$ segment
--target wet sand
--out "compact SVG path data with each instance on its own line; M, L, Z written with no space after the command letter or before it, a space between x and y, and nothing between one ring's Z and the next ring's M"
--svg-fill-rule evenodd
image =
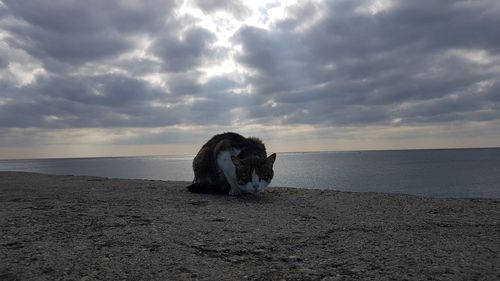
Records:
M189 183L141 180L124 180L78 176L57 176L29 173L0 172L0 280L326 280L500 280L500 199L435 199L396 194L354 193L286 188L272 188L259 197L248 195L237 198L220 195L190 194L184 187Z

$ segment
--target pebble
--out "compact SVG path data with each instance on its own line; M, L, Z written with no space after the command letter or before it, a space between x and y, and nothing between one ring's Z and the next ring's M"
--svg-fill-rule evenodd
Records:
M297 262L301 261L301 258L297 256L291 255L293 256L283 257L282 259L283 261L288 262Z
M252 252L255 254L263 254L267 252L265 249L257 249Z

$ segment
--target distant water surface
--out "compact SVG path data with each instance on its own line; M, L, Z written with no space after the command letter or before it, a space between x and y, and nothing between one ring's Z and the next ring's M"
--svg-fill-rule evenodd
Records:
M485 149L410 150L300 153L279 153L275 165L275 177L271 185L307 188L362 192L378 192L401 193L434 197L465 197L500 198L500 148ZM0 170L9 171L24 171L66 175L87 175L117 178L131 178L184 181L191 181L193 177L191 166L193 156L116 157L102 158L40 159L26 160L0 160Z

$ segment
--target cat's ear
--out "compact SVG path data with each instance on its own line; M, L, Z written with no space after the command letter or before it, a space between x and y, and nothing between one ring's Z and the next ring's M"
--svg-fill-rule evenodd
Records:
M276 153L271 154L268 158L267 156L266 162L268 165L273 166L274 163L276 159Z
M241 159L235 156L231 156L231 159L235 166L241 166L242 164L242 163Z

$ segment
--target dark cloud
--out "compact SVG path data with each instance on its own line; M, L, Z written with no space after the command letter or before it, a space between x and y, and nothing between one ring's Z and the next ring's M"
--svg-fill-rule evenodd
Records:
M275 29L269 30L246 26L241 29L234 40L244 47L237 61L256 72L247 76L247 81L253 85L261 107L253 111L251 116L258 118L267 117L280 123L303 123L333 125L347 125L394 124L397 119L399 124L435 123L456 121L460 122L497 119L499 115L484 109L493 102L493 89L487 89L488 95L477 95L477 83L494 79L499 75L498 66L499 37L494 35L500 23L500 8L496 1L447 1L418 3L399 1L387 10L376 14L363 13L360 8L368 1L331 1L323 6L306 2L290 9L290 17L277 24ZM473 56L493 57L483 62ZM276 103L274 107L264 106L270 99ZM429 107L422 110L408 110L414 106ZM471 95L480 101L470 102ZM315 20L311 15L319 15Z
M166 92L162 89L151 85L144 80L113 74L94 76L62 76L38 77L35 82L26 87L21 88L13 87L3 89L3 97L9 101L4 104L0 104L0 127L9 127L28 128L32 127L47 128L85 128L136 127L157 127L175 125L230 124L232 120L228 117L228 113L232 108L245 105L244 97L236 95L227 95L224 91L231 86L229 81L223 79L219 82L211 81L211 85L198 85L198 89L212 89L205 93L195 91L187 95L177 95Z
M141 76L143 75L161 73L161 62L148 58L132 58L130 59L123 59L116 62L111 63L110 66L126 70L130 75L135 76Z
M239 88L243 87L243 85L226 77L213 77L204 83L197 82L201 74L189 72L190 73L177 73L169 76L167 83L169 90L173 95L182 96L192 96L208 98L212 97L215 95L223 95L219 98L224 98L224 95L230 96L230 93Z
M4 3L13 17L21 21L10 21L3 26L11 35L7 40L11 46L25 50L32 56L45 62L46 66L51 69L57 69L67 64L75 65L112 56L116 56L134 47L135 43L131 36L138 35L145 35L156 32L160 29L173 10L175 2L171 1L109 1L71 1L61 0L51 1L50 5L43 1L19 1L5 0Z
M7 67L9 63L8 58L5 53L0 53L0 69Z
M201 74L199 73L194 73L190 72L186 73L182 72L183 73L176 73L169 75L167 82L168 87L170 92L178 96L196 95L202 90L201 85L197 82Z
M242 19L250 15L251 15L251 10L242 3L237 1L229 1L207 0L194 0L195 5L199 7L203 11L209 14L220 11L223 11L228 13L239 19Z
M215 41L216 37L212 32L204 28L198 27L192 27L180 34L167 34L157 39L151 49L158 56L163 60L165 70L169 72L182 72L192 70L196 67L202 65L205 61L209 59L214 55L214 51L211 47L211 44Z
M154 112L151 107L150 102L163 98L164 92L159 89L152 87L143 81L132 78L116 75L106 75L91 77L46 77L40 78L29 86L21 89L16 88L6 89L4 96L8 97L9 101L1 107L0 116L0 127L35 127L58 128L81 127L142 126L150 124L148 118L161 115L166 119L161 122L167 124L176 122L168 113Z
M199 82L201 74L195 68L205 64L208 59L218 56L217 49L210 46L217 37L208 30L194 25L195 21L191 18L174 15L176 1L96 1L83 3L79 1L55 1L49 5L41 1L4 1L8 20L2 22L0 27L8 33L7 40L10 48L24 50L33 58L42 62L46 72L36 76L29 84L7 84L2 86L0 109L0 127L27 128L99 128L122 127L154 127L181 124L207 124L211 122L224 124L232 121L223 115L230 98L222 98L223 93L210 82L206 84ZM117 58L127 51L138 51L136 39L147 38L151 43L146 56ZM166 89L155 86L145 80L133 76L156 74L166 81ZM1 66L7 66L6 53L1 52ZM116 69L124 70L117 73Z
M123 1L115 0L102 2L95 0L87 1L84 3L77 1L58 0L52 1L50 5L42 1L29 0L25 1L3 0L4 3L14 16L21 18L31 25L46 30L64 34L74 33L79 36L83 33L99 31L103 28L108 29L114 29L121 32L141 32L153 30L161 26L166 16L168 17L172 9L175 2L162 0L156 1Z
M7 8L3 3L4 2L0 1L0 20L8 16L9 14L9 12Z
M261 12L266 27L243 26L232 37L233 46L219 44L217 35L197 18L179 14L179 1L50 1L24 1L4 0L0 6L0 33L5 43L0 46L0 70L7 78L0 79L0 125L6 132L10 128L146 128L179 125L206 126L306 124L318 127L415 126L499 121L500 107L500 69L500 38L497 34L500 23L500 4L493 0L469 1L389 1L394 4L376 13L370 13L369 0L303 1L287 10L286 17L277 21L269 21L270 16L263 6ZM250 9L235 1L194 1L207 16L221 11L234 15L227 17L227 21L250 16ZM221 64L224 60L234 58L244 69L225 75L206 74L204 68ZM155 143L168 133L157 133L150 142ZM268 6L279 7L278 0Z

